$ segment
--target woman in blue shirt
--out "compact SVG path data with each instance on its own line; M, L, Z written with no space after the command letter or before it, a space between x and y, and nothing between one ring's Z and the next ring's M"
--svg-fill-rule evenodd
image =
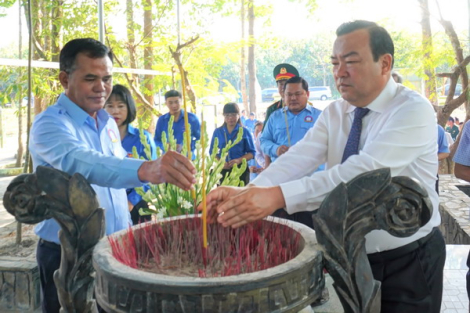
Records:
M214 147L214 139L218 138L218 151L217 156L220 157L221 150L227 145L228 141L234 142L237 137L240 126L243 128L243 133L242 140L231 148L228 152L228 154L224 168L221 173L223 175L221 181L232 169L234 164L241 165L243 158L247 161L252 160L255 154L255 149L252 136L249 130L241 125L239 106L235 103L228 103L223 107L224 123L221 127L215 129L212 138L210 148L210 152L211 154ZM246 186L248 184L250 179L248 166L244 173L240 176L240 180L244 181Z
M144 151L144 147L140 140L140 134L139 130L130 124L136 119L136 106L129 89L122 85L116 84L113 88L112 92L104 107L107 112L113 117L118 126L121 143L126 152L128 157L133 157L133 147L135 146L139 156L148 159ZM132 221L134 225L140 222L150 220L150 216L139 216L139 209L142 208L149 206L136 191L135 189L127 189L127 193L128 203L131 214ZM152 160L156 159L156 149L155 144L149 132L144 130L147 142L150 146L151 156ZM144 185L144 190L147 188Z

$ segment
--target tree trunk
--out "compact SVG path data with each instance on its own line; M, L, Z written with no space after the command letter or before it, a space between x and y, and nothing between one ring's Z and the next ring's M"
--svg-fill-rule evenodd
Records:
M22 72L23 72L21 67L19 67L18 85L19 87L16 96L18 100L18 144L17 157L15 167L22 167L23 152L24 154L23 147L23 141L22 137L23 127L22 118L23 120L22 107L22 90L21 85L23 77L22 76ZM21 20L22 16L21 7L21 1L18 1L19 11L19 38L18 36L19 41L18 52L20 61L22 58L22 25Z
M55 0L52 7L51 18L52 25L51 26L51 37L52 39L50 44L51 52L51 61L55 62L59 62L59 57L61 48L63 45L63 33L62 29L63 17L63 8L64 0Z
M250 112L246 112L248 114L252 112L256 114L256 74L255 55L254 32L254 23L255 19L254 10L254 4L253 0L248 0L248 9L249 31L249 36L248 59L249 84L249 94Z
M240 82L241 86L240 86L242 97L243 106L246 112L249 112L247 92L246 83L246 62L245 33L245 21L246 17L245 10L245 1L241 0L241 39L242 43L241 50L241 57L240 78Z
M429 11L428 0L418 0L419 4L420 2L422 17L421 21L422 31L422 40L423 62L424 72L426 76L425 85L425 95L436 108L438 105L438 100L436 92L436 78L433 65L432 58L433 50L432 35L430 21L430 15Z
M144 34L145 38L144 57L144 68L151 70L154 59L153 58L153 45L152 4L152 0L143 0L144 12ZM145 75L144 80L145 98L148 103L153 109L154 105L154 94L153 75ZM143 117L145 116L151 119L150 120L148 130L152 133L154 132L156 125L156 117L152 113L152 111L148 110L145 106L141 106L139 110L139 116Z
M191 103L191 109L193 113L196 113L196 97L188 76L188 74L184 69L182 61L182 50L186 47L190 47L194 42L198 40L199 36L195 36L185 43L183 44L178 44L175 50L169 47L170 52L179 70L180 74L184 79L185 88L185 92L189 99Z

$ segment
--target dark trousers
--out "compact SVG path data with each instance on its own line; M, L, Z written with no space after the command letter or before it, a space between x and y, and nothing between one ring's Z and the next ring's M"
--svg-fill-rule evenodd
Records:
M467 295L470 301L470 251L469 252L467 259L467 266L469 269L467 272L466 277L466 285Z
M139 213L140 208L148 208L148 203L143 200L142 200L136 204L132 209L130 213L132 222L133 222L133 225L137 225L151 220L151 215L142 215L142 217Z
M42 296L42 313L59 313L61 306L58 298L57 291L53 278L54 272L59 269L61 256L61 250L59 245L39 239L36 255L39 271ZM98 313L106 313L101 307L97 305Z
M243 181L245 184L245 186L249 184L250 178L250 174L248 166L247 165L247 169L240 175L240 181ZM223 169L221 172L222 178L221 178L219 183L222 183L226 175L231 173L232 169Z
M417 241L409 245L392 250L368 255L369 261L371 265L374 279L382 282L381 289L381 302L382 304L381 313L395 313L414 312L439 313L441 305L443 289L443 270L446 256L445 241L440 231L435 227L433 232L424 243ZM412 245L417 247L411 251L406 251L406 247Z
M60 246L56 244L44 241L45 240L40 239L37 246L36 258L37 260L39 270L42 295L42 309L43 313L59 313L60 305L57 294L57 290L53 279L53 275L60 265L61 253Z
M290 220L298 222L303 224L311 228L312 229L314 229L312 215L313 213L309 211L305 211L299 212L293 214L289 214L282 208L283 209L278 209L271 215L273 216Z

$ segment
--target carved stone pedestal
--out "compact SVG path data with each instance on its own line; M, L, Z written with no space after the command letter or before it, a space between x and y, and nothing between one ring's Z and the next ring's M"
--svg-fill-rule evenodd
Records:
M40 288L38 268L36 262L35 262L17 257L0 257L0 312L12 312L31 313L36 311L40 305Z

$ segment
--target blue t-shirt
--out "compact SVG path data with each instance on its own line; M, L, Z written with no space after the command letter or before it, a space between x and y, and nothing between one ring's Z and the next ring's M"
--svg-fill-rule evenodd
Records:
M239 158L248 153L252 153L253 157L255 156L255 149L253 141L253 137L247 128L243 127L243 133L241 141L234 146L228 151L228 155L225 162L235 159ZM230 133L225 125L221 127L215 129L211 140L210 149L210 153L212 153L214 146L214 142L215 138L218 138L218 145L219 151L217 152L217 156L220 157L221 150L225 147L229 140L230 141L234 142L237 137L239 129L241 127L238 123Z
M155 134L154 139L156 146L161 148L163 152L167 150L163 147L162 140L161 140L163 131L165 132L168 140L168 126L171 115L168 112L159 118L157 122ZM193 157L194 159L195 142L200 139L200 124L199 120L195 114L188 112L188 123L190 124L191 132L191 148ZM173 129L175 140L178 145L182 145L184 136L185 128L184 115L184 111L182 108L178 121L174 121L173 125Z
M127 151L127 156L131 158L134 156L132 151L134 146L136 147L137 153L139 157L143 157L149 161L144 151L144 146L141 142L140 137L140 133L139 129L132 126L133 125L128 124L128 132L122 141L122 147ZM138 194L134 188L126 189L128 201L135 205L142 200L142 197ZM150 160L156 160L156 148L155 143L150 134L150 133L144 130L147 142L150 146L150 151L151 153ZM146 192L149 188L147 184L143 186Z
M105 211L106 233L108 235L120 230L128 228L132 223L127 203L127 197L125 189L142 186L144 184L139 180L137 172L144 161L126 157L127 155L121 144L118 128L115 122L103 108L97 112L96 120L68 98L65 94L61 94L56 103L37 115L31 129L29 146L34 167L41 166L47 166L55 168L70 174L79 173L85 177L96 193L100 205ZM59 226L55 220L49 219L38 224L35 228L36 234L43 239L60 244L58 237Z

